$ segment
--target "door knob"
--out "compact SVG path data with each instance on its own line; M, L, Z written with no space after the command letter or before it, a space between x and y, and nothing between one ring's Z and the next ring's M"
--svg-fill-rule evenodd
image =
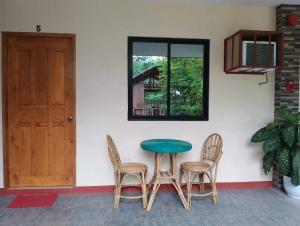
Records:
M68 122L72 122L73 118L72 116L69 116L67 119Z

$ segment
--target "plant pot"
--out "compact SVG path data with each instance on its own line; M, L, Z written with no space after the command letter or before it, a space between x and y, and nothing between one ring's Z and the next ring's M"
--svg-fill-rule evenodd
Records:
M283 176L283 182L284 188L287 193L289 197L296 199L299 199L300 201L300 185L298 186L293 185L291 182L291 178L286 176Z

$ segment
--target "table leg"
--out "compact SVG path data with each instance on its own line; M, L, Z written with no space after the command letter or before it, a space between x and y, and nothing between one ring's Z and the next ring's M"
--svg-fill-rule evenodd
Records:
M159 182L160 172L159 167L160 169L160 163L162 154L156 153L155 154L155 167L154 174L151 180L151 184L149 182L149 186L151 186L152 183L153 185L151 195L148 203L147 210L148 212L151 209L154 199L156 195L156 193L160 185Z
M173 185L175 188L180 198L185 209L189 209L188 205L185 198L182 190L176 178L176 166L177 168L176 159L176 154L170 154L170 170L172 178L171 180Z
M153 202L159 187L160 187L159 181L158 181L159 179L157 178L154 183L151 194L148 204L147 209L148 212L150 210L153 204Z
M159 169L158 162L157 158L158 158L157 154L158 156L157 152L155 155L154 162L154 173L149 183L148 184L148 190L149 192L151 188L154 184L154 182L157 178L157 173Z
M163 156L163 154L157 153L155 153L155 167L154 174L148 186L152 186L153 183L152 191L150 197L147 208L148 212L151 208L157 192L160 186L159 180L162 179L171 179L171 181L177 192L180 198L185 209L189 208L181 188L176 178L176 154L170 154L170 168L168 172L167 171L168 176L165 176L161 173L160 168L161 160Z
M149 183L148 184L148 191L150 191L153 185L155 180L155 176L153 175Z

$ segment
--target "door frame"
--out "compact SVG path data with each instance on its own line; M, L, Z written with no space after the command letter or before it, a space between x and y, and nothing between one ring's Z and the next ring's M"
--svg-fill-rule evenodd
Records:
M73 56L72 55L73 73L74 82L73 80L74 100L74 110L73 115L74 121L73 119L74 127L74 141L73 164L74 167L73 172L74 177L73 180L73 186L77 185L76 184L76 35L68 33L45 33L23 32L7 32L3 31L2 34L2 121L3 143L3 168L4 184L4 188L9 188L9 146L8 127L7 94L7 82L6 78L7 74L6 70L7 54L8 46L7 37L42 37L59 38L59 37L63 38L67 38L71 39Z

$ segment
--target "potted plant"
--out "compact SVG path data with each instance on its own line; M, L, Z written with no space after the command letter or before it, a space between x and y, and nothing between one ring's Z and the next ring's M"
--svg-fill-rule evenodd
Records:
M275 122L267 124L266 126L262 128L258 131L252 136L251 141L255 143L263 142L263 150L264 154L263 159L263 167L266 174L268 174L273 167L275 169L284 175L284 187L289 196L300 199L300 123L299 125L300 117L300 113L293 113L287 109L281 108L277 108L275 114L278 119Z

